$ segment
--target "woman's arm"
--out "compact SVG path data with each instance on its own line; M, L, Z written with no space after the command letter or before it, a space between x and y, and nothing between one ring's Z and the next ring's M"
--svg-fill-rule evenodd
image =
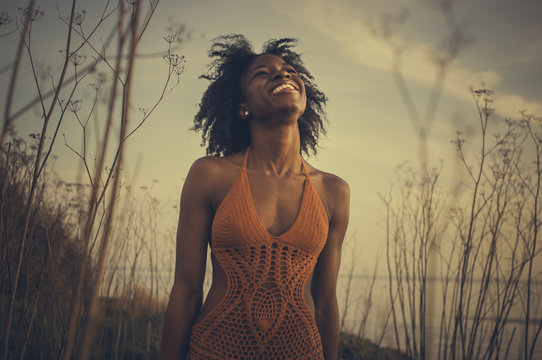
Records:
M342 245L348 224L349 214L349 206L350 192L347 183L335 176L330 182L328 199L332 199L333 202L328 235L326 243L319 257L315 268L311 285L311 291L313 296L315 307L315 315L323 346L325 360L333 360L337 359L339 339L339 314L336 293L336 287L341 257Z
M205 157L196 161L192 166L185 181L181 195L179 220L177 234L175 274L174 280L164 321L161 349L161 359L185 359L187 354L191 328L200 310L202 301L202 289L206 266L207 246L211 232L212 213L209 198L211 186L209 172L210 161Z

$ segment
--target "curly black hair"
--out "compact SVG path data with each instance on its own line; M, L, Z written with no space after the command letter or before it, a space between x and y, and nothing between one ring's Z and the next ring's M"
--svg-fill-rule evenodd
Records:
M308 155L317 153L318 141L320 134L326 134L324 123L326 119L324 108L327 98L313 82L313 77L305 67L299 54L291 50L297 40L292 38L274 39L268 41L264 44L262 53L258 54L254 52L250 43L244 35L226 35L214 39L208 55L212 60L209 66L208 73L199 77L211 82L201 99L192 130L202 131L202 148L207 143L206 155L223 156L240 151L248 147L251 141L248 122L240 118L239 107L244 100L241 88L241 79L245 71L256 57L266 54L271 54L279 56L296 70L305 85L307 102L305 112L298 120L301 151Z

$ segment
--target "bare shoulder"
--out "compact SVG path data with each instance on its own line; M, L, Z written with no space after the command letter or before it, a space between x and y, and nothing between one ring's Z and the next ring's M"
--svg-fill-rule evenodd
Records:
M241 166L242 160L238 154L234 154L223 157L215 156L205 156L195 160L190 169L187 177L193 177L201 181L208 182L213 182L213 180L221 180L220 177L231 171L234 171Z
M348 183L340 177L334 174L330 173L322 172L322 180L324 184L326 189L334 196L343 198L341 197L349 196L350 190Z
M308 166L308 170L312 179L320 185L321 189L326 193L332 196L348 196L350 191L348 183L343 179L337 175L327 172L321 170L316 168L309 164Z
M346 211L349 206L350 192L350 188L347 182L337 175L320 170L310 165L309 164L308 169L312 180L328 213L329 218L332 219L339 213Z
M207 192L206 190L212 187L212 183L215 176L212 174L216 174L220 171L219 164L220 162L212 156L205 156L194 161L189 170L184 183L183 189L189 192Z
M197 193L214 209L224 196L233 183L239 172L242 165L242 154L238 153L222 157L214 156L205 156L195 160L191 167L185 180L184 189L188 192Z
M197 177L207 177L212 174L220 171L221 162L219 157L211 156L205 156L195 160L191 166L189 171L188 176Z

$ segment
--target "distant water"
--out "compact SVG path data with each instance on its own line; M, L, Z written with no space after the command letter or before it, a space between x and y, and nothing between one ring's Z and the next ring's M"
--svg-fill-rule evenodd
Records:
M390 312L388 285L388 276L377 276L373 291L372 304L364 336L375 342L381 337L385 319ZM366 296L369 290L370 277L365 275L357 275L352 278L346 319L344 329L357 335L360 322L363 316ZM508 339L515 327L514 337L510 347L508 359L522 359L524 334L523 320L518 316L510 316L504 330L505 334L504 339ZM427 332L432 349L427 355L428 359L436 359L438 347L440 328L440 315L441 309L440 298L434 303L435 307L433 311L434 317L428 320ZM345 307L346 285L349 278L342 273L339 277L337 292L341 316L344 312ZM395 333L393 327L393 321L390 315L382 340L382 346L396 347ZM534 353L534 359L542 359L542 333L538 339ZM499 359L504 359L505 344L502 345ZM430 280L440 282L439 278ZM538 317L542 315L539 310ZM535 323L531 329L535 329ZM401 342L405 340L400 337Z
M388 286L388 275L379 275L376 279L373 291L372 305L368 318L364 336L375 342L381 337L385 321L390 312ZM357 334L364 309L364 300L369 290L368 286L371 276L359 274L353 277L349 297L349 304L344 329L349 332ZM511 316L505 328L505 340L516 327L514 338L511 345L508 359L522 359L523 323L519 317ZM432 341L432 353L428 355L428 359L436 359L439 333L439 320L440 310L436 305L434 311L435 317L428 322L427 332ZM167 296L171 288L173 280L173 269L165 268L158 270L160 279L158 284L161 293ZM349 278L342 273L339 277L337 290L340 312L340 316L344 313L345 305L346 285ZM396 348L396 342L392 319L390 316L388 323L382 339L382 345ZM140 285L150 284L150 270L142 268L135 272L137 281ZM535 347L534 359L542 359L542 333ZM211 276L206 276L204 284L204 294L206 294L211 284ZM542 287L542 282L535 282L538 291ZM440 282L440 279L432 278L427 281ZM506 346L502 346L501 355ZM499 359L505 359L502 355ZM542 315L539 311L538 316Z

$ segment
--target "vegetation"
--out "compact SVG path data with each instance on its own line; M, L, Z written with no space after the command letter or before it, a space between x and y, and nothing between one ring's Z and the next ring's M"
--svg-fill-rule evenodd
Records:
M59 19L66 27L66 47L60 51L62 62L57 73L44 71L37 66L31 40L33 24L47 15L32 2L17 15L0 13L0 36L18 36L19 42L12 65L0 71L10 71L0 142L0 273L1 353L4 358L38 359L65 358L157 359L167 291L159 264L163 257L158 248L158 220L163 207L149 189L131 190L121 170L125 153L124 145L179 82L185 59L174 51L186 35L181 27L164 37L164 85L151 106L134 115L131 107L133 67L138 57L138 44L159 2L121 1L115 6L105 0L103 12L92 27L85 23L85 13L72 1L69 9L58 8ZM540 246L542 167L542 118L526 113L500 127L494 124L493 92L485 87L472 90L479 126L478 140L466 139L460 131L453 141L463 172L451 194L440 187L443 168L430 169L426 142L434 118L447 70L467 39L452 14L449 0L440 3L451 30L445 50L436 58L437 74L425 111L417 111L400 68L401 49L395 44L390 19L373 30L389 44L394 58L393 76L420 142L419 169L399 168L396 191L381 197L386 211L386 250L389 310L383 317L376 344L365 339L373 303L376 269L362 298L350 299L354 267L349 271L341 323L340 359L496 359L517 358L510 344L519 343L523 360L532 360L542 329L542 301L540 297ZM53 171L54 158L52 151L64 119L75 118L81 132L82 143L77 147L69 136L63 139L83 168L77 183L60 180ZM15 111L12 96L18 86L22 64L28 64L36 96ZM41 131L24 138L15 133L14 121L25 117L40 121ZM96 124L97 146L91 146L88 138L97 109L103 109L103 123ZM362 311L351 334L346 332L345 323L357 301ZM387 329L392 327L396 350L380 347ZM103 30L106 35L103 42L94 35ZM83 95L90 88L93 97ZM141 269L148 275L142 280Z
M426 103L418 107L403 76L401 66L404 47L400 46L396 38L398 27L404 24L407 12L394 16L387 14L378 22L371 24L374 33L389 45L393 60L392 75L418 139L419 168L399 167L395 190L381 197L386 211L386 255L388 275L388 296L396 347L404 350L412 359L533 359L542 327L542 304L539 297L540 271L535 265L540 258L539 233L541 222L540 192L542 188L542 118L524 111L517 119L507 119L503 127L494 121L493 91L484 87L470 90L476 106L474 123L478 123L477 138L467 138L460 130L452 142L457 154L458 161L464 172L451 175L456 186L448 192L440 186L444 165L431 168L427 143L435 118L448 70L461 51L470 41L454 11L454 0L436 0L429 3L444 17L447 32L438 51L433 54L435 77ZM512 343L519 344L520 352L513 352Z
M28 235L13 314L14 323L11 330L9 349L9 358L44 359L57 358L62 351L67 329L67 322L72 311L77 282L82 270L82 264L87 264L81 295L81 316L77 318L73 355L76 359L81 357L83 332L88 323L88 309L91 299L91 287L96 271L92 255L82 251L79 241L80 217L83 211L80 200L89 187L82 184L68 183L58 179L54 173L46 167L36 190L36 200L31 215ZM157 358L163 313L166 306L164 294L166 290L158 285L160 273L153 262L158 254L147 236L133 234L132 242L128 244L125 238L114 237L113 242L113 256L108 260L107 287L102 289L103 296L98 298L96 321L97 330L91 358ZM13 282L13 265L16 259L24 224L25 202L28 197L29 172L35 153L38 136L32 133L28 140L15 136L6 145L7 152L0 159L1 207L2 241L0 271L1 296L0 305L4 320L10 303L9 291ZM134 224L132 228L135 234L143 227L150 229L149 216L155 220L159 212L158 204L147 189L141 189L138 196L133 196L125 207L128 211ZM143 266L149 266L151 279L142 287L136 270ZM118 256L119 251L124 254L131 253L133 257ZM5 337L5 328L0 328L0 337Z
M184 27L171 28L172 32L166 36L163 57L167 64L163 70L164 83L151 106L140 109L142 115L133 112L132 97L133 68L139 55L138 46L160 1L104 1L102 12L97 14L96 23L88 24L86 11L79 8L76 0L72 0L67 8L57 4L58 21L63 25L55 36L65 39L65 47L60 50L61 65L48 68L38 63L32 40L34 24L49 16L32 0L27 8L19 8L19 14L2 13L0 17L1 37L17 36L17 46L13 63L1 71L10 73L0 139L0 194L1 274L0 278L2 319L0 332L2 358L87 358L96 353L96 329L103 325L103 298L120 297L122 303L129 304L139 295L135 285L138 281L135 269L145 265L149 270L150 286L145 306L148 311L159 314L157 262L156 236L146 237L146 232L133 233L129 243L115 231L128 221L134 221L133 231L155 230L155 219L161 205L148 196L138 200L130 194L122 168L125 157L125 143L147 120L159 104L175 87L184 68L184 58L174 52L185 36ZM51 171L54 160L52 150L59 138L61 126L69 116L74 118L81 129L81 146L74 146L72 137L64 137L64 143L81 162L82 173L76 182L68 183L55 178ZM24 140L15 133L14 121L20 118L32 119L40 124L41 132L30 135L30 141ZM21 107L14 111L14 95L19 88L34 89L35 98L27 97ZM154 340L150 335L156 321L146 312L146 353L150 354ZM116 341L126 334L127 320L133 321L135 314L127 317L116 311L118 324ZM139 211L127 211L133 218L127 218L117 208L137 209L138 201L154 218L150 219ZM91 130L96 134L96 147L88 140ZM29 77L21 76L23 66L28 66ZM103 116L96 116L101 107ZM88 88L94 96L88 97Z
M420 175L412 169L400 169L397 190L382 198L387 210L387 258L389 274L389 293L396 343L415 359L431 358L435 356L440 359L479 359L518 358L512 347L514 340L521 345L522 358L532 360L542 325L541 299L534 296L536 285L540 283L540 274L534 271L535 260L539 257L540 195L542 172L540 168L542 157L541 119L525 113L518 121L507 120L504 134L495 133L492 140L486 135L491 131L492 91L483 88L472 91L480 122L480 147L474 155L468 151L461 131L453 141L459 160L464 166L467 180L459 182L457 191L450 197L438 187L441 170L437 169ZM428 314L431 301L439 323L431 324ZM441 264L438 273L429 271L431 260ZM431 326L435 327L433 339L427 334Z
M342 360L409 360L410 358L396 349L384 348L377 345L366 339L358 337L352 334L345 333L341 333L339 348L339 359Z
M81 267L85 256L76 242L73 229L74 216L71 205L72 195L67 184L55 180L52 174L46 169L41 181L37 186L35 206L31 211L27 245L24 250L23 256L25 260L21 266L18 291L14 303L14 320L18 326L13 326L9 346L10 352L16 352L23 358L47 358L55 356L57 346L61 341L74 294L75 275L82 271ZM19 137L6 144L7 151L0 159L1 206L0 210L1 218L2 242L0 268L0 282L2 290L0 305L2 314L6 314L10 304L10 290L13 286L13 266L16 262L18 252L23 231L31 168L37 146L38 137L33 133L29 142ZM91 282L92 271L86 271L85 285ZM2 339L6 334L6 329L2 327L0 332Z

